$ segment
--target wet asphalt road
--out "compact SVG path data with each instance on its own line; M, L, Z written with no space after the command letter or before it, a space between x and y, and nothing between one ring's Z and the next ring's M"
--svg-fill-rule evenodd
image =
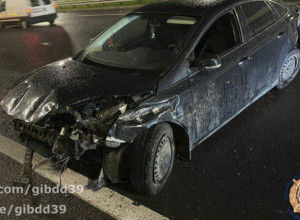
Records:
M193 151L192 160L187 162L177 159L173 172L167 184L159 195L152 197L144 197L135 195L129 185L119 184L110 187L115 190L172 219L291 219L287 211L288 202L284 200L284 192L287 184L292 178L300 173L299 153L300 143L300 76L285 90L281 91L273 90L258 101ZM100 12L94 11L92 12L68 13L60 13L56 25L51 27L46 24L36 25L29 29L10 28L0 31L0 98L2 98L18 77L26 76L31 70L72 55L84 47L90 39L121 17L119 11ZM12 130L11 120L0 112L0 133L16 140L16 135Z

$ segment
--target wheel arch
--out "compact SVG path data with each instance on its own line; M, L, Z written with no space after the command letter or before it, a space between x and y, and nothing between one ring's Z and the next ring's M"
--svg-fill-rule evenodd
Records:
M163 123L168 123L171 127L173 131L175 146L176 154L181 156L188 160L191 159L191 153L190 146L189 135L185 128L183 126L173 122L165 122Z
M300 57L300 49L298 48L293 48L293 49L289 51L289 52L285 57L283 61L283 63L280 68L278 72L279 72L279 84L277 85L277 89L281 90L283 89L293 81L298 74L300 67L300 61L299 63ZM298 59L297 60L297 65L295 70L293 74L289 79L282 79L281 73L283 66L284 68L284 63L293 55L297 55Z

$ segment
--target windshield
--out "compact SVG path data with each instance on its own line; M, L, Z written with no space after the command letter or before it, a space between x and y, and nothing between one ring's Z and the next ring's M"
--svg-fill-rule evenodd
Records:
M144 14L142 15L130 15L125 17L107 30L102 34L84 50L81 56L81 61L86 59L95 63L107 66L131 69L146 70L163 70L174 60L186 41L185 39L189 36L193 26L197 23L197 19L193 17L151 14Z

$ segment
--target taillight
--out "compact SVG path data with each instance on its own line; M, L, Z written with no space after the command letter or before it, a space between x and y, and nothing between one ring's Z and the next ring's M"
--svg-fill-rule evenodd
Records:
M55 4L53 4L53 8L57 8L58 6Z
M26 9L27 14L28 13L31 13L32 11L32 9Z

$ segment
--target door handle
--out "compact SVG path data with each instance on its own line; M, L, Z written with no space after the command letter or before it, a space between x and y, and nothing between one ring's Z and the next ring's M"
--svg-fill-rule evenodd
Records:
M284 36L285 32L282 32L278 34L277 38L280 39Z
M240 60L239 65L241 66L246 62L252 58L249 56L247 57L245 57Z

